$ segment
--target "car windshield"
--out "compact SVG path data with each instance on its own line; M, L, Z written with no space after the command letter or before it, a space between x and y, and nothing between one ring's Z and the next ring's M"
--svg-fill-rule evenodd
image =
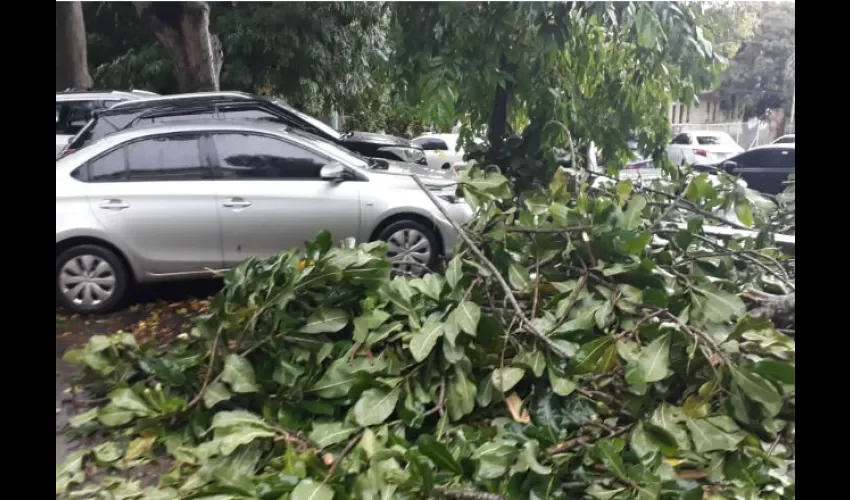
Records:
M780 144L795 143L795 137L793 136L787 136L779 139L775 141L776 144Z
M316 118L299 111L291 107L285 103L279 100L274 100L273 103L298 117L322 132L335 139L341 139L341 134L336 129Z
M698 135L697 140L699 145L725 145L729 146L737 144L730 136L726 135Z

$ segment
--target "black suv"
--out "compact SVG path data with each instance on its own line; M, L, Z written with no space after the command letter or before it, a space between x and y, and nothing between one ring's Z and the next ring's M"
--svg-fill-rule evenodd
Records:
M212 118L261 120L277 122L312 134L367 157L423 164L427 164L422 148L405 139L389 135L361 132L341 133L318 119L295 109L280 101L272 101L239 92L209 92L205 93L171 95L121 103L108 109L97 112L81 131L72 139L62 154L66 155L108 135L124 129L149 124Z

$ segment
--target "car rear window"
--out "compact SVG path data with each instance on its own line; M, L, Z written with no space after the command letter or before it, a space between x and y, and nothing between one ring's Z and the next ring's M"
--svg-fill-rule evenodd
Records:
M702 135L697 137L698 145L733 145L737 144L730 136L720 135Z
M132 115L116 115L103 117L96 114L77 135L72 138L66 149L76 151L106 136L122 129L132 119Z

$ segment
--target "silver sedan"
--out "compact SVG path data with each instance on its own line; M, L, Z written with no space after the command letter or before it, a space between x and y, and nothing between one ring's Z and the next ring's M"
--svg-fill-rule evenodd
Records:
M435 267L440 256L450 257L459 235L410 174L416 172L451 217L461 223L470 219L472 211L464 201L455 197L452 174L407 164L368 161L317 137L274 124L209 121L135 128L109 136L56 162L56 300L69 310L84 313L103 312L119 305L131 284L202 277L235 266L248 257L267 257L311 239L324 228L337 240L388 241L388 255L397 270L417 275Z

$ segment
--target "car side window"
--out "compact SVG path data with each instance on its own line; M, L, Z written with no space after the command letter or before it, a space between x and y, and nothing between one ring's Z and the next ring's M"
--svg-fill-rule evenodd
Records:
M200 134L177 134L150 138L131 143L127 147L128 168L130 181L141 182L198 180L211 178L211 167L204 166L199 147Z
M270 137L252 134L221 133L212 135L223 178L234 180L320 180L320 169L328 163L327 159L296 145Z
M97 101L66 101L68 102L57 103L57 113L56 134L76 135L86 124L91 119L93 111L103 109L112 104L111 102Z
M685 145L689 145L691 142L690 137L687 133L683 133L678 135L672 139L671 144Z
M283 123L283 120L268 112L257 109L234 109L232 108L228 109L226 108L219 111L225 119L233 119L256 120L279 122Z
M125 153L124 148L118 148L89 162L88 169L88 178L89 182L119 182L126 181L128 177L128 173L126 168Z
M154 116L142 117L137 120L135 125L138 126L156 124L179 122L198 120L208 120L213 118L213 113L210 111L194 111L196 112L175 113L165 114Z

